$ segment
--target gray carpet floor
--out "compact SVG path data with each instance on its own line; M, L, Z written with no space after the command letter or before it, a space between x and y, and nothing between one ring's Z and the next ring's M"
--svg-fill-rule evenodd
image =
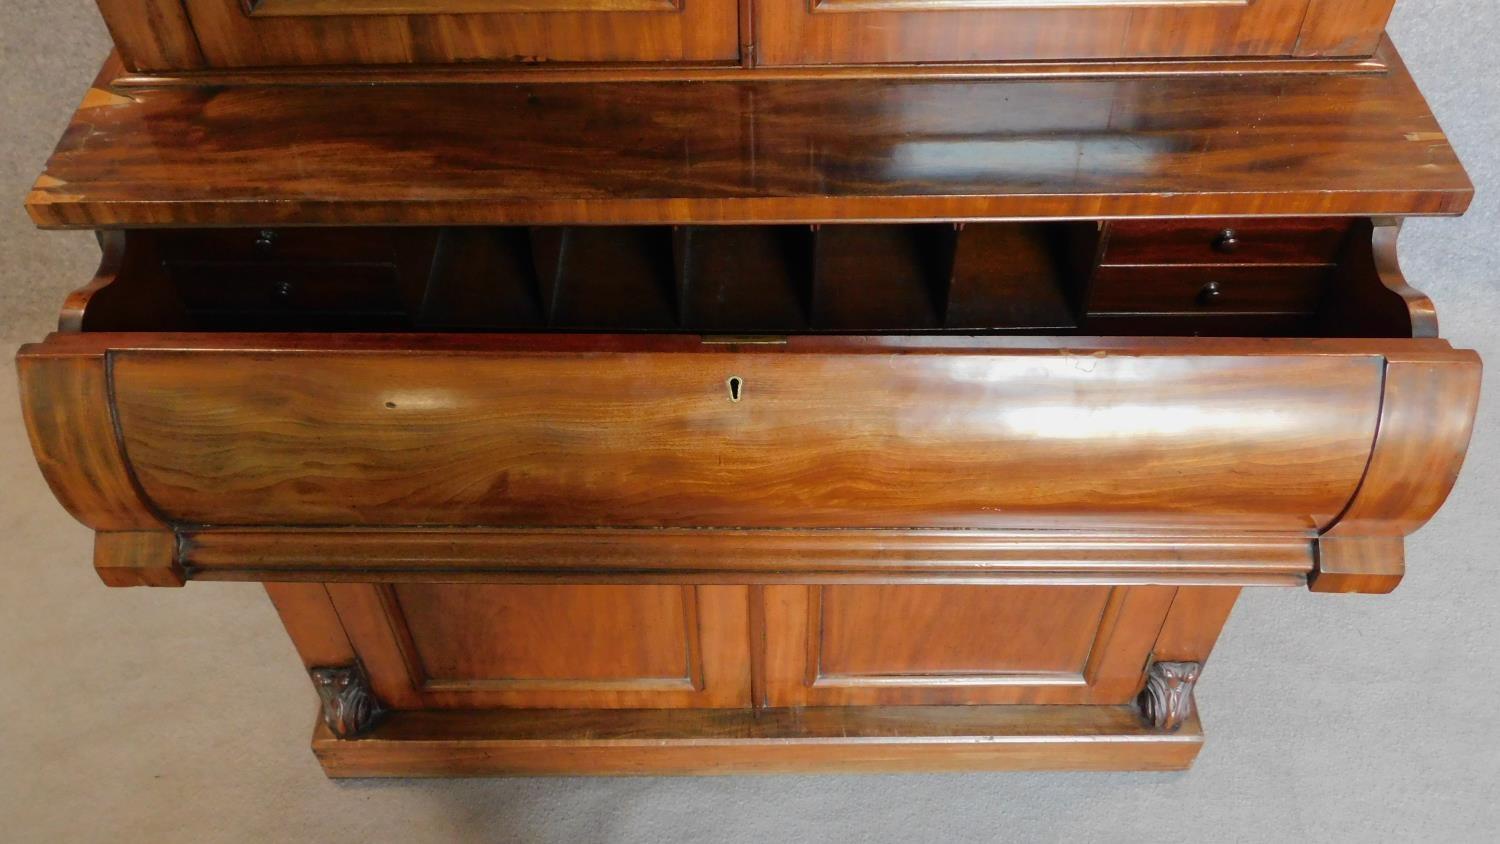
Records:
M1409 543L1408 581L1390 597L1326 597L1290 590L1247 590L1198 691L1209 742L1192 772L1173 774L1026 774L343 782L326 781L307 747L316 699L262 591L246 584L192 584L184 590L106 590L89 569L90 535L55 504L32 462L18 415L13 369L0 365L0 841L705 841L1344 841L1401 840L1495 841L1500 822L1500 592L1496 552L1500 545L1500 382L1500 219L1500 81L1491 59L1500 35L1500 6L1486 0L1402 0L1392 31L1480 189L1467 218L1411 222L1401 240L1407 276L1436 299L1447 337L1491 361L1478 432L1466 468L1444 512ZM0 0L0 345L7 359L17 343L46 333L66 292L90 276L98 255L89 235L35 232L19 204L106 50L107 36L89 0Z

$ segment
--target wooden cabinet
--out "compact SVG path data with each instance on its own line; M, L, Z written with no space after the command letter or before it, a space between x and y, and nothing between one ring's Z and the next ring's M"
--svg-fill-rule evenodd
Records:
M20 396L34 454L57 500L95 534L94 569L111 586L178 586L201 580L264 582L322 703L312 746L331 776L1187 767L1203 742L1192 690L1242 586L1388 593L1405 575L1405 539L1441 507L1464 459L1477 405L1480 360L1440 339L1433 303L1405 282L1394 255L1399 217L1462 212L1473 188L1390 45L1365 62L1170 62L1181 57L1354 55L1368 49L1390 3L1299 0L1128 3L620 2L229 0L101 0L119 43L137 67L198 68L200 75L106 74L87 97L27 202L43 226L99 229L104 263L65 303L57 332L19 350ZM240 65L440 64L515 59L722 64L692 69L302 68L220 72ZM960 63L1150 57L1153 63L972 67ZM792 64L883 63L826 72Z

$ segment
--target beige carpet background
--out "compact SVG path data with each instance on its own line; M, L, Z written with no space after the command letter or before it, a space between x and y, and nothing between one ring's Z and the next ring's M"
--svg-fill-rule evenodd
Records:
M1409 544L1410 575L1399 593L1386 598L1322 597L1290 590L1249 590L1232 619L1198 692L1209 740L1194 771L1180 774L959 775L329 782L306 749L316 700L262 591L250 585L192 584L182 590L106 590L89 569L90 535L54 504L31 459L19 420L10 355L17 343L46 333L65 294L90 277L97 256L90 235L35 232L21 208L22 198L108 47L90 0L0 0L0 341L7 363L0 367L0 841L642 841L1245 841L1494 840L1500 824L1500 564L1499 382L1490 374L1474 449L1447 509ZM1416 221L1402 235L1408 277L1436 298L1447 338L1480 351L1500 373L1500 175L1500 80L1491 59L1500 35L1500 6L1488 0L1402 0L1392 30L1480 189L1474 208L1463 220Z

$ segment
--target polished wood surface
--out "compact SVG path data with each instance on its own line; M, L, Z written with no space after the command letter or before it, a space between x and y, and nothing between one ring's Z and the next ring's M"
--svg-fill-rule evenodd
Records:
M59 334L21 352L22 387L49 393L28 403L35 447L45 472L87 525L104 530L177 529L185 539L158 560L162 578L372 577L411 580L422 574L519 581L541 577L758 579L796 569L819 578L1043 579L1228 578L1233 584L1297 577L1311 569L1312 535L1398 537L1416 528L1445 497L1472 424L1479 361L1438 341L978 338L792 338L783 344L707 344L695 338L564 335L402 336L398 353L387 336L108 334ZM595 530L601 525L744 527L1068 527L1084 533L1036 541L851 532L806 538L777 534L720 534L736 550L726 554L695 534L484 532L450 535L419 531L340 534L336 528L433 525L550 525ZM1128 393L1132 408L1143 408L1139 377L1169 373L1155 400L1175 406L1178 391L1199 410L1134 437L1034 437L1024 423L1032 407L1055 407L1045 429L1055 433L1072 413L1082 425ZM124 487L115 498L76 473L73 439L90 429L41 413L71 373L101 373L81 383L69 414L97 420L100 455L113 460ZM914 366L908 391L941 386L944 394L894 414L883 400L855 414L847 397L868 365L887 375ZM1215 395L1239 419L1239 402L1291 401L1259 440L1221 437L1212 410ZM1231 536L1193 552L1186 536L1139 543L1111 532L1231 528L1279 531L1270 546ZM533 393L513 390L534 360L565 364L573 354L609 386L570 385L568 367L549 367ZM697 429L703 445L660 464L642 421L663 430L662 451ZM319 438L356 430L359 440L325 452L288 413L322 419ZM946 449L963 451L959 472L973 482L955 487L928 470ZM812 411L809 371L845 387L824 411ZM570 405L594 433L550 450ZM443 404L394 393L406 371L429 391L442 384ZM435 438L468 448L459 474L426 444ZM335 530L237 533L223 527L320 523ZM997 443L994 470L976 473L971 442ZM590 419L624 397L623 384L635 391L602 435ZM956 400L987 423L965 434L950 410ZM378 371L377 396L348 392L361 371ZM786 448L820 442L803 468L785 462ZM861 462L860 436L883 443L881 465ZM896 466L910 449L899 492L876 481ZM486 420L481 436L464 432L455 407ZM1129 481L1110 495L1096 481L1101 467ZM756 430L778 442L775 464L764 462ZM1043 401L1049 382L1067 389L1069 402ZM1407 466L1443 466L1438 485ZM1402 371L1432 389L1408 396ZM101 375L107 359L114 375L113 405ZM725 380L741 377L741 401L732 401ZM452 381L435 381L450 360L459 366ZM657 491L643 498L639 481L654 477ZM1019 405L1002 397L1017 389L1031 397ZM635 485L615 487L615 471L630 475ZM311 458L326 468L315 476L304 471ZM392 486L409 477L430 478L417 486ZM1263 379L1265 401L1246 389ZM314 386L322 399L291 395ZM1391 417L1377 437L1376 415ZM1338 570L1325 552L1323 574Z
M747 588L743 586L593 585L469 585L405 584L395 587L353 582L325 584L336 613L380 700L393 709L529 707L633 708L741 707L750 705L750 691Z
M699 583L957 583L1002 585L1197 584L1301 586L1314 565L1314 540L1303 532L1196 535L1027 531L712 530L692 529L349 530L184 528L181 532L181 562L192 579L246 581Z
M778 586L765 587L766 698L770 706L827 706L1127 703L1140 690L1144 668L1175 591L1172 587L1102 587Z
M1369 29L1361 18L1388 16L1394 0L1258 0L1251 2L1096 0L1087 3L1009 2L1005 0L755 0L757 58L763 64L804 64L890 62L960 62L1023 59L1132 58L1276 55L1370 55L1376 47L1381 28ZM1324 30L1342 26L1342 12L1355 15L1337 44L1317 44L1330 35ZM1307 15L1315 15L1316 29L1306 46L1298 43Z
M1392 70L1384 75L1289 75L1273 86L1256 76L1171 77L954 82L863 80L768 82L559 84L546 86L391 86L179 88L132 89L127 96L101 89L87 98L26 202L35 221L47 227L322 224L778 222L1052 217L1451 214L1466 209L1473 188L1410 77L1387 44Z
M130 66L139 69L188 69L204 67L207 63L182 0L95 0L119 53L129 57Z
M319 721L312 747L330 777L550 775L733 774L835 772L1014 770L1175 770L1189 767L1202 745L1202 730L1195 717L1178 733L1163 734L1145 726L1133 708L1122 706L929 706L723 710L402 712L394 713L368 735L356 740L336 740Z
M585 61L674 62L715 59L752 66L937 62L949 63L1075 59L1369 56L1375 49L1394 0L1061 0L698 0L349 0L99 0L100 9L130 67L143 71L230 67L384 64L433 65L489 60L522 64Z
M1401 543L1389 540L1414 532L1434 515L1456 482L1472 433L1482 373L1477 357L1466 366L1445 369L1423 355L1394 355L1387 360L1380 423L1368 469L1358 492L1335 525L1325 531L1319 543L1319 565L1310 580L1311 589L1322 592L1390 592L1404 576L1404 555Z
M1102 240L1100 262L1106 265L1333 265L1350 234L1351 221L1336 218L1222 219L1208 220L1121 221L1106 224Z
M568 0L549 11L540 11L537 3L480 9L473 0L428 4L427 10L411 8L400 14L370 14L356 2L343 14L324 6L320 15L245 14L240 0L181 0L206 66L220 67L364 64L439 64L477 61L540 62L628 62L733 61L739 57L738 12L735 0L695 0L689 3L659 2L646 9L617 0L590 3ZM149 63L125 50L132 67L142 70L166 70L172 66Z
M1366 468L1380 404L1383 359L1378 351L1338 354L1336 345L1216 344L1194 340L1140 346L971 340L917 345L803 337L781 345L705 345L694 338L485 337L470 342L406 338L404 351L382 350L379 338L303 335L299 352L277 338L84 334L89 352L63 338L22 353L42 366L109 356L114 396L98 410L117 415L122 446L144 494L174 523L227 525L380 525L815 527L1180 527L1305 530L1327 527L1350 500ZM1464 356L1435 350L1438 365L1460 366ZM725 382L742 378L742 398L734 402ZM1283 402L1295 415L1260 409Z
M98 531L138 532L166 528L166 520L142 495L118 442L111 413L103 410L108 401L108 381L102 356L85 355L54 358L47 361L17 360L23 416L38 465L55 497L71 515Z

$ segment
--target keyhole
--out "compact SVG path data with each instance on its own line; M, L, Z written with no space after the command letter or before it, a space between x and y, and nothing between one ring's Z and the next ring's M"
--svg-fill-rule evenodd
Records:
M729 391L729 397L732 402L736 402L740 401L742 395L743 379L738 376L732 376L727 379L727 384Z

